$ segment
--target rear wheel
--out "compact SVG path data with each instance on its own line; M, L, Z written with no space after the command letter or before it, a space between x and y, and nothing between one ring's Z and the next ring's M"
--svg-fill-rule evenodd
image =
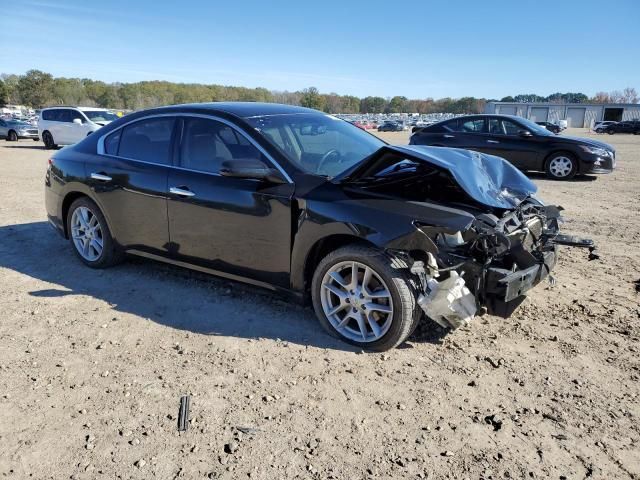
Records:
M326 256L319 264L314 274L312 284L312 295L314 308L321 324L330 334L354 345L374 351L384 351L395 347L405 341L415 328L421 317L421 311L417 305L417 295L413 281L406 269L396 261L378 249L357 245L350 245L339 249Z
M69 234L69 239L75 252L82 262L93 268L105 268L119 263L123 257L122 253L117 249L104 216L96 204L87 197L81 197L72 203L67 216L67 230Z
M554 153L547 161L546 166L546 173L549 178L557 180L567 180L573 178L577 171L577 161L571 154L564 152Z
M56 145L52 136L50 132L49 131L45 131L42 135L42 139L45 145L46 150L47 149L53 149L57 146Z

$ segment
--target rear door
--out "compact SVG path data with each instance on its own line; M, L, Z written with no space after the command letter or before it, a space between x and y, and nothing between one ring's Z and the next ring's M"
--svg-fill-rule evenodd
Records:
M0 119L0 138L6 138L7 134L8 136L8 131L7 124L4 120Z
M163 255L168 252L169 240L167 216L167 180L172 161L172 151L171 147L176 121L175 116L156 116L132 122L102 138L98 142L98 155L95 161L86 163L86 174L94 189L97 198L113 230L116 241L127 248Z
M168 213L172 256L178 260L199 265L221 272L283 287L289 286L292 221L291 206L293 183L273 184L258 180L226 177L219 174L222 161L238 159L259 159L268 164L271 160L238 129L230 123L220 119L185 116L182 121L181 141L178 150L179 167L171 170L168 183L169 192Z

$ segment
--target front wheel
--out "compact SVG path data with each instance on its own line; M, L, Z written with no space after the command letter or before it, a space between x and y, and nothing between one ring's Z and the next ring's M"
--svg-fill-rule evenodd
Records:
M416 327L422 315L416 301L417 295L413 281L406 269L396 261L378 249L359 245L350 245L336 250L325 257L318 266L314 274L312 284L312 298L315 311L322 326L332 335L354 345L374 351L384 351L395 347L404 342Z
M72 203L67 216L67 229L70 241L75 252L82 262L93 268L105 268L120 263L123 254L117 249L104 216L96 204L87 197L81 197Z
M553 154L548 160L546 164L546 176L555 180L567 180L573 178L577 172L577 162L572 155L563 152L561 153Z
M14 131L12 130L8 132L7 141L17 141L18 139L17 133Z

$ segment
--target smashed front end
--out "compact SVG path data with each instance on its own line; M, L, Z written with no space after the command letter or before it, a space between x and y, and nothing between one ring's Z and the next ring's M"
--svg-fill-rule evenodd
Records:
M466 323L477 314L486 312L505 317L509 316L521 302L525 293L546 278L552 279L549 274L557 263L557 245L588 247L591 252L590 258L595 258L593 242L560 234L561 207L545 205L535 197L536 186L517 169L501 158L465 150L430 147L411 146L407 147L389 147L378 156L352 175L354 183L364 190L408 201L403 213L413 216L413 231L397 237L385 246L390 253L404 258L406 265L419 280L419 304L428 317L444 326L455 328ZM420 205L424 210L413 210Z
M427 237L433 245L430 251L424 252L424 259L410 258L411 271L420 278L422 292L418 301L427 316L443 326L456 328L466 323L478 313L488 312L507 317L518 306L526 292L549 276L556 263L558 244L566 244L566 237L559 235L560 210L556 207L543 205L532 198L500 217L493 214L479 214L466 231L449 232L415 222L416 231ZM583 246L592 246L591 242L585 241ZM422 256L420 252L413 251L416 257Z

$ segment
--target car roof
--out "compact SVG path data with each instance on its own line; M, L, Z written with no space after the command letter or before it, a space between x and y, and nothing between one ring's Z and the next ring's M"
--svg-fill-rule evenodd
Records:
M207 103L198 103L174 105L159 108L158 110L169 112L175 111L177 113L181 111L194 109L213 112L222 112L244 118L248 118L262 116L291 114L312 113L323 113L316 110L303 107L273 103L249 102L211 102Z
M107 111L107 109L99 107L83 107L77 106L63 105L59 105L57 106L46 107L41 110L41 111L53 109L76 109L82 111Z

